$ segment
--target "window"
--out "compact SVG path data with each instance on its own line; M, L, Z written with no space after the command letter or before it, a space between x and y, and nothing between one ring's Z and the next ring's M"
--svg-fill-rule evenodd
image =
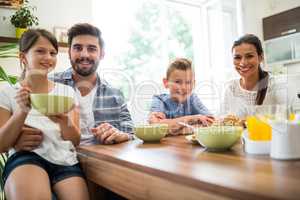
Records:
M102 31L105 42L105 58L100 65L99 70L106 80L123 91L133 113L133 117L137 114L136 111L144 116L150 105L152 94L163 92L162 81L169 63L174 57L186 57L193 61L195 69L197 85L195 91L206 105L213 111L217 110L219 97L219 83L214 81L224 79L219 72L221 69L230 75L231 58L230 47L233 38L236 38L237 33L236 16L236 0L229 0L225 2L231 2L231 5L223 5L223 1L199 0L128 0L124 1L114 0L107 1L101 0L94 0L93 11L95 23ZM136 98L139 98L138 104Z

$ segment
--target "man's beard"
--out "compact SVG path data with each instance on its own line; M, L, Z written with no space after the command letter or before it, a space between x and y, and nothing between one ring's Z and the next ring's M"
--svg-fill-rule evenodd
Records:
M97 70L99 63L99 61L89 60L91 59L86 58L82 58L80 59L76 59L75 62L71 60L71 64L73 68L76 72L77 73L82 76L88 76L92 74ZM80 68L80 62L84 62L83 61L87 62L88 61L91 66L90 68L86 69L84 69Z

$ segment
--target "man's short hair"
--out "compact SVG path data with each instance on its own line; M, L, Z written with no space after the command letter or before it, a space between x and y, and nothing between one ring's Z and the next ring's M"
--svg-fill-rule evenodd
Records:
M89 35L97 37L99 42L100 48L100 49L104 49L104 40L103 40L101 31L96 27L88 23L80 23L73 25L68 31L68 43L69 47L71 47L72 41L74 37L81 35Z

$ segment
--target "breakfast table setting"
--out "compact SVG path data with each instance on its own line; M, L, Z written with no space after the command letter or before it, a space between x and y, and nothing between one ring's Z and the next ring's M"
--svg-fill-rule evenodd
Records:
M290 139L283 140L279 145L277 141L254 140L248 137L253 133L248 133L249 129L235 124L229 124L217 125L209 127L194 127L192 135L185 135L171 136L167 135L167 127L163 124L154 124L135 127L135 139L124 143L112 145L101 145L79 146L77 150L80 161L87 178L93 199L99 198L101 188L106 188L128 199L232 199L299 199L300 193L299 187L300 183L300 155L298 145L290 141L297 139L293 131L299 131L300 124L287 122L287 126L278 128L278 123L269 124L270 127L276 129L273 134L278 134ZM261 150L261 143L268 143ZM252 150L248 148L251 141ZM288 132L282 134L282 129Z

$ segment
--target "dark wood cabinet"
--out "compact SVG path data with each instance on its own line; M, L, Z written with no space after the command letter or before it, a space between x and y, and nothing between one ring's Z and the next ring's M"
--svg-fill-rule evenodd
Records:
M300 7L297 7L283 12L264 18L263 19L263 28L264 40L267 40L291 34L298 32L300 32Z

